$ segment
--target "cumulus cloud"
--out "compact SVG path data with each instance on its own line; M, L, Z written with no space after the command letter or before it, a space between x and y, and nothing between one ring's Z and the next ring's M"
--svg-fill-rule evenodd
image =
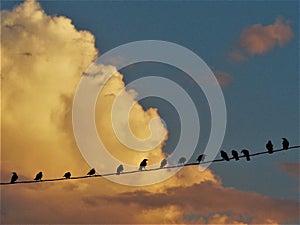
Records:
M56 176L66 170L71 170L78 173L87 171L87 166L80 154L74 140L71 121L72 100L77 84L88 67L96 57L98 53L94 45L95 38L89 31L77 31L70 19L60 16L48 16L35 0L28 0L11 11L1 11L1 22L2 38L1 42L2 62L2 97L1 102L2 126L5 131L3 138L2 149L3 153L2 158L7 169L22 171L27 175L46 169L45 176L50 177ZM112 66L103 66L96 68L100 74L91 79L97 86L105 86L99 97L96 109L96 121L99 135L111 153L122 161L136 165L144 157L152 158L151 163L159 161L163 157L162 148L163 142L168 135L155 137L163 141L151 151L140 153L129 149L118 141L111 124L111 106L115 98L124 87L123 77L120 73L116 72L113 77L104 83L106 73L117 70ZM132 131L138 137L143 138L149 135L149 122L154 118L160 118L155 108L146 111L135 101L136 93L131 90L126 92L122 100L122 105L134 104L129 118ZM167 133L162 123L157 123L154 128L155 134ZM124 112L120 110L118 117L125 117Z
M47 15L34 0L28 0L11 11L1 11L1 51L2 87L1 106L3 135L2 150L2 158L6 164L3 164L7 169L21 171L29 176L38 171L49 168L45 175L54 176L63 170L68 168L77 171L79 166L87 168L75 146L70 129L61 129L70 109L70 105L75 88L83 72L98 54L94 46L94 36L86 31L77 31L70 19L56 16L52 17Z
M291 40L293 36L293 32L290 26L290 22L280 17L278 17L273 24L265 26L261 24L255 24L251 26L244 29L238 41L237 45L237 49L229 53L229 56L234 60L238 61L242 61L246 59L248 55L260 55L266 53L272 49L277 46L283 47L285 45Z

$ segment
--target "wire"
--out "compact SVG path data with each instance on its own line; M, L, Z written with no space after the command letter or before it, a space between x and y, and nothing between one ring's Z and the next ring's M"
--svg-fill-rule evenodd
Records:
M17 181L15 183L5 182L1 182L0 185L9 185L35 183L55 182L58 181L76 180L81 179L91 178L112 176L118 174L115 172L113 173L101 174L80 176L72 177L68 179L64 178L60 178L46 179L38 181L31 180ZM126 171L119 174L118 175L132 174L135 173L141 173L160 170L166 169L170 169L189 166L198 166L202 164L213 163L225 161L224 159L215 159L215 160L192 163L187 163L182 165L178 165L168 166L161 168L153 168L145 170ZM273 150L274 154L276 152L286 151L291 149L300 148L300 146L292 146L287 149L283 149ZM271 154L267 151L262 151L264 152L259 152L251 154L248 155L251 157L256 156L264 154ZM244 158L247 156L243 155L238 157L240 158ZM235 158L231 157L230 160Z

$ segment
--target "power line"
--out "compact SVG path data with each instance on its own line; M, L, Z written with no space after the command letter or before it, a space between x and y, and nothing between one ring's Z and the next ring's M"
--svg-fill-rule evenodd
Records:
M96 174L91 176L89 175L72 177L68 179L64 178L60 178L46 179L38 181L31 180L17 181L15 183L5 182L1 182L0 185L10 185L19 184L32 183L36 183L55 182L65 180L74 180L90 178L113 176L118 174L115 171L114 173L100 174ZM137 173L141 173L160 170L166 169L170 169L189 166L198 166L202 164L213 163L225 161L224 159L215 159L215 160L192 163L188 163L181 165L174 165L168 166L161 168L153 168L145 170L141 170L127 171L120 173L119 176L121 175ZM299 146L294 146L290 147L287 149L281 149L273 150L274 153L284 151L290 150L291 149L300 148L300 144ZM263 151L261 152L260 152L249 154L250 157L266 154L271 154L267 151ZM238 157L240 158L244 158L247 156L243 155ZM231 157L230 160L234 159L234 157Z

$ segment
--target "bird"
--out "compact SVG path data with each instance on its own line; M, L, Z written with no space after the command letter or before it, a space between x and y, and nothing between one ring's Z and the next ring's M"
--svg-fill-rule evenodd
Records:
M96 172L94 168L92 168L87 174L87 175L91 175L89 176L95 175Z
M70 179L71 177L71 173L70 172L66 172L63 177L67 178L65 179Z
M239 160L238 152L236 150L232 150L232 155L233 157L236 161Z
M266 149L268 150L269 154L272 154L273 152L273 145L271 141L269 140L266 145Z
M240 152L243 153L246 158L247 161L250 161L250 155L248 150L246 149L244 149Z
M186 162L186 158L185 157L181 157L178 161L178 164L182 164L182 165Z
M40 172L38 173L37 173L34 179L36 181L40 181L42 179L43 175L43 174L44 173Z
M140 164L139 170L142 171L140 170L146 169L144 168L148 165L147 164L148 159L143 159L143 160Z
M197 160L200 164L203 160L204 161L206 155L204 154L202 154L198 156Z
M118 166L117 169L116 175L119 175L123 172L124 168L122 164Z
M18 178L18 176L16 172L11 173L13 174L11 178L10 184L11 183L12 184L16 182Z
M165 166L167 165L167 161L168 160L164 159L161 161L160 168L166 167Z
M283 141L282 142L283 149L286 150L289 148L289 142L286 138L282 138Z
M222 150L219 152L221 152L221 156L224 160L229 161L230 160L226 152Z

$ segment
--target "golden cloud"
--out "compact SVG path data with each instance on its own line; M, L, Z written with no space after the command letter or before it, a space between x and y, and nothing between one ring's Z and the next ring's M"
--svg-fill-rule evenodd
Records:
M259 55L264 54L272 49L277 46L283 47L285 45L291 40L293 36L293 32L290 26L290 22L286 20L281 17L278 17L273 24L265 26L259 24L255 24L244 29L238 41L237 45L237 49L236 49L229 53L229 55L233 60L238 61L243 61L247 59L247 55Z

